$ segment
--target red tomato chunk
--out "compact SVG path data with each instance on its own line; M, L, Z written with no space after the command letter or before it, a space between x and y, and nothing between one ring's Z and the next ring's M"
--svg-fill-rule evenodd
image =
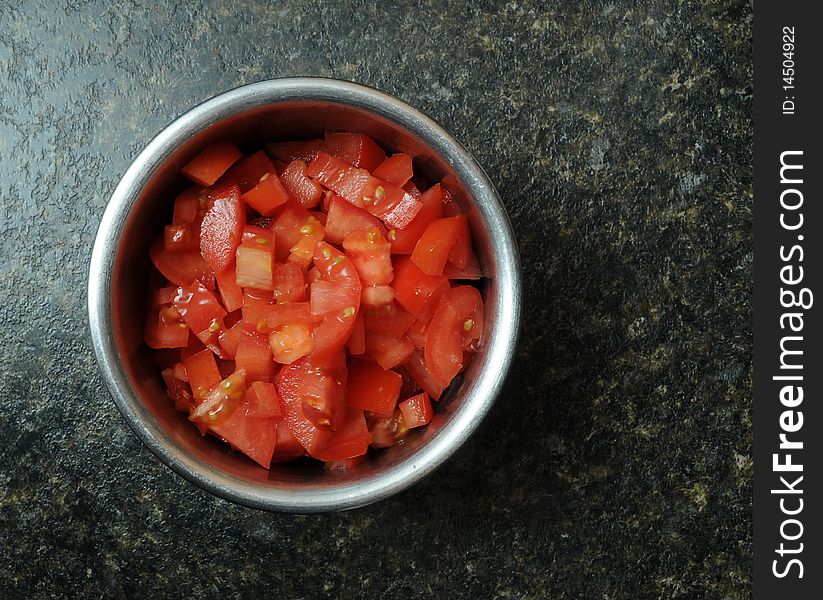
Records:
M432 400L439 400L483 343L484 307L480 291L468 283L483 277L473 246L470 223L449 190L416 174L413 155L388 151L361 132L327 132L319 139L272 142L246 156L230 140L210 145L182 167L181 174L192 183L173 199L173 216L150 245L150 259L159 273L147 295L144 341L152 349L170 400L204 434L216 436L263 467L307 455L326 463L327 470L355 469L369 449L400 444L414 429L426 426L436 415Z

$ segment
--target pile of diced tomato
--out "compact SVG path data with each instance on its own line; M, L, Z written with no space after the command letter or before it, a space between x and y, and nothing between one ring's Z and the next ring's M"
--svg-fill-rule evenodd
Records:
M182 174L193 184L174 199L172 221L150 247L151 261L162 276L154 276L145 328L145 343L153 349L171 400L202 432L218 436L262 466L307 455L345 469L367 453L369 447L388 447L401 441L410 429L427 425L434 415L431 399L437 401L482 342L484 303L472 281L482 277L473 249L470 226L446 187L439 183L428 185L414 174L412 157L403 153L389 155L364 133L326 133L323 139L279 142L246 156L231 142L214 143L182 167Z

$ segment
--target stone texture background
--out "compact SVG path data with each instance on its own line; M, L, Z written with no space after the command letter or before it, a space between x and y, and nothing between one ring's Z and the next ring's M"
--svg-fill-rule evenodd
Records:
M751 4L734 1L411 2L195 2L55 0L4 0L0 6L0 318L5 336L0 348L0 597L259 597L265 587L283 598L427 597L462 598L745 598L751 591ZM483 164L500 191L517 231L526 282L524 336L505 392L474 438L434 476L395 498L352 513L291 517L256 512L211 497L165 469L130 433L101 384L87 335L85 289L90 246L107 198L131 159L157 131L188 108L220 91L258 79L301 74L323 75L369 83L422 109L455 133Z

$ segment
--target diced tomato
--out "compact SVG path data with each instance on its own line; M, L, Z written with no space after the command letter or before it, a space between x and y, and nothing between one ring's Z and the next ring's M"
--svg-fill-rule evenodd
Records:
M270 249L248 245L241 245L236 252L236 285L243 287L249 287L266 290L273 290L273 256Z
M394 228L402 229L412 221L421 208L420 202L400 188L372 177L367 170L354 167L321 151L309 166L307 174L359 208L363 208Z
M351 355L362 355L365 351L365 337L364 318L362 314L358 314L351 334L346 344L347 349Z
M236 269L235 265L231 265L222 272L216 275L217 285L224 307L228 312L232 312L242 307L243 303L243 296L241 287L237 284L236 277Z
M172 370L174 377L182 381L189 382L188 375L185 368L184 364L181 362L179 362L174 365Z
M412 157L403 153L398 153L384 160L377 168L372 171L372 176L397 186L402 187L413 177L413 166Z
M258 418L246 414L245 402L241 407L230 414L224 421L209 426L210 431L253 460L267 470L270 466L276 442L278 418Z
M447 264L451 264L455 266L459 269L465 269L473 257L471 234L469 224L467 218L463 215L454 217L457 221L456 227L457 227L454 244L449 254Z
M329 202L326 226L326 240L336 244L341 244L348 235L355 231L364 231L374 228L381 230L381 235L385 230L379 219L365 210L358 208L339 196L332 195Z
M243 230L242 241L242 245L267 249L272 253L274 250L275 238L274 233L270 228L262 227L252 224L248 224Z
M221 381L206 396L190 413L189 419L193 421L207 424L211 427L225 421L239 406L243 402L246 390L245 373L244 369L240 369Z
M411 341L415 348L419 350L424 348L427 336L427 324L418 321L414 321L409 327L405 333L406 337Z
M312 327L304 322L297 322L280 325L269 334L269 345L275 361L281 364L291 364L296 360L310 354L313 348Z
M148 346L155 349L168 348L179 348L187 346L189 335L189 328L183 321L182 316L170 302L149 307L144 330L144 340Z
M366 351L364 357L377 363L384 369L388 370L398 366L406 362L414 348L413 344L405 338L398 338L388 335L374 332L366 331L365 336Z
M271 462L284 462L305 455L306 451L298 440L294 437L284 417L277 422L276 442L275 449Z
M173 302L174 306L188 326L197 334L202 331L211 329L216 330L222 328L222 320L227 313L213 294L202 285L198 280L189 285L178 287Z
M189 225L167 225L164 229L164 248L169 251L198 251L200 247L199 229L195 232L192 231L193 227L190 223Z
M266 148L269 155L273 158L284 162L289 163L295 160L302 160L309 163L320 152L326 149L325 141L318 139L313 140L280 142L268 144Z
M410 327L415 321L415 317L403 309L397 309L393 315L365 315L364 319L366 331L380 333L398 338L404 335Z
M362 168L371 171L380 165L385 160L385 154L381 147L365 134L343 132L339 133L325 132L326 150L329 154L353 166Z
M244 194L256 186L265 174L275 172L275 167L265 152L261 150L253 154L245 156L234 164L222 177L220 182L233 183L237 183L242 194Z
M323 240L325 235L325 231L323 225L315 216L310 214L299 230L301 236L299 240L290 250L289 261L298 264L302 270L307 270L313 258L316 243Z
M408 428L405 424L404 418L402 412L397 408L390 416L370 415L367 420L367 426L372 437L371 447L382 448L390 447L396 444L408 434Z
M150 257L157 270L170 282L176 285L189 285L193 280L197 279L212 290L214 286L214 274L199 251L187 251L173 252L165 250L162 235L154 241L150 248Z
M444 218L432 222L428 225L415 246L411 256L412 260L422 271L430 275L441 275L454 246L459 232L462 228L461 220L465 221L465 216L459 216Z
M440 385L426 367L422 351L415 350L411 353L407 362L405 365L405 369L418 384L432 399L436 400L440 398L443 392L443 386Z
M348 406L387 416L394 412L402 383L402 376L393 371L383 369L379 366L360 360L355 360L350 364L345 398Z
M474 252L470 252L467 263L465 267L461 269L457 267L448 261L444 268L443 275L451 280L480 280L483 276L480 266Z
M302 237L300 230L306 223L311 214L296 202L288 202L281 210L273 224L273 229L275 237L276 256L277 262L284 262L290 254L292 248L299 242Z
M337 250L324 242L319 242L315 249L314 263L321 275L321 279L312 284L311 297L312 313L320 316L322 320L313 330L313 357L341 349L351 333L360 303L361 284L356 270L350 260ZM343 305L343 309L321 312L321 308ZM333 299L326 300L325 294L333 295Z
M187 225L192 223L195 219L200 209L200 199L201 187L192 186L177 196L175 200L172 225Z
M470 286L459 286L444 293L428 327L428 334L425 349L425 365L439 385L445 388L463 367L463 350L478 342L482 333L483 323L483 302L478 290Z
M393 230L392 253L397 254L411 254L418 240L430 223L443 217L442 189L440 184L435 184L420 196L421 208L416 217L402 230Z
M434 415L433 407L427 394L423 392L400 402L399 407L404 419L406 426L410 429L426 425L430 422Z
M241 198L247 204L264 216L272 215L278 207L287 202L290 198L289 194L277 174L273 172L263 174L256 186L244 193Z
M308 302L277 303L273 304L258 300L247 299L243 309L244 321L247 325L246 329L260 333L269 334L282 325L300 323L309 326L313 323Z
M339 359L335 357L334 364L316 361L309 357L305 357L289 365L283 367L277 377L277 389L283 404L284 417L292 433L311 455L316 455L325 447L332 431L338 429L345 420L344 394L346 373L344 356L341 352Z
M236 356L237 350L244 333L243 321L240 321L222 332L218 338L219 343L224 352L225 355L232 359Z
M462 214L462 210L455 200L453 195L445 186L443 189L443 217L450 217Z
M394 278L391 284L396 293L395 297L398 303L420 321L427 322L431 317L443 292L448 288L448 281L444 276L427 275L408 257L397 257L394 262Z
M184 361L188 358L207 348L197 336L189 336L189 344L184 348L179 348L179 354L180 360Z
M303 272L299 265L293 262L273 264L273 296L275 300L289 302L298 302L306 299L306 283Z
M222 379L212 352L208 348L203 350L185 359L184 364L194 399L194 405L198 404L205 399L210 392L220 383Z
M254 381L248 388L245 397L246 407L246 415L259 418L279 418L281 415L281 409L280 400L274 384L268 382L258 381Z
M305 208L314 208L318 203L322 195L322 188L318 183L307 176L307 162L297 159L288 164L281 176L282 183L290 196Z
M180 170L184 175L197 184L205 186L211 186L243 155L232 142L218 142L207 147Z
M172 368L161 370L161 376L166 386L169 399L173 401L176 410L183 412L188 412L193 404L192 396L188 384L174 377Z
M223 271L233 262L236 250L240 243L245 222L245 212L240 202L240 191L235 183L226 188L214 191L214 200L203 219L200 236L201 244L201 253L212 270L218 273Z
M362 287L361 296L361 302L363 306L372 309L379 308L388 305L393 302L395 295L394 289L390 285L380 284L378 285L370 285Z
M347 255L353 262L363 284L368 285L387 284L391 282L393 275L391 256L391 244L384 238L379 229L371 228L366 231L354 231L347 236L342 243Z
M416 198L420 199L422 193L413 180L409 180L406 184L402 186L402 188Z
M324 461L337 461L362 456L367 452L371 439L371 435L368 429L363 411L349 406L346 410L346 419L340 428L331 435L326 445L315 457Z
M235 358L237 368L245 368L247 381L268 380L274 375L274 364L267 336L252 332L245 332L238 346Z

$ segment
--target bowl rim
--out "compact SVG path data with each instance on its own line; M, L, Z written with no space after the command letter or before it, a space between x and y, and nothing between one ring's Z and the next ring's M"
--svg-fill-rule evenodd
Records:
M519 335L521 307L521 281L520 260L510 221L496 190L483 169L458 140L428 116L395 97L361 84L322 77L294 77L266 80L237 87L217 95L191 108L160 131L133 160L109 199L96 235L88 273L88 315L91 338L100 371L119 411L135 434L163 463L185 479L219 497L251 508L296 513L308 513L347 510L376 502L408 488L435 470L464 443L487 413L499 393L511 363ZM122 230L140 192L161 165L184 142L228 116L262 106L297 100L320 101L349 105L387 119L415 135L433 151L447 159L470 192L489 230L497 268L498 309L494 340L505 342L490 345L484 362L496 368L480 370L460 408L431 440L417 448L410 456L385 471L356 482L293 490L255 484L216 469L209 470L182 449L159 427L132 388L120 361L112 327L111 301L112 271Z

